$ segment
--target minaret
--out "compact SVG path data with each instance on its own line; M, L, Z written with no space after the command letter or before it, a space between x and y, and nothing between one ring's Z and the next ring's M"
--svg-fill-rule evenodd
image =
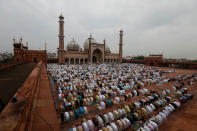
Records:
M20 42L22 45L22 35L20 38Z
M45 50L47 50L47 43L45 41Z
M26 45L28 51L28 42L26 42Z
M89 59L89 63L92 64L92 57L91 48L91 44L92 34L90 32L90 35L88 39L89 41L89 51L88 49L89 55L88 54Z
M16 43L15 36L13 39L13 44L15 44Z
M64 64L65 63L64 58L64 18L62 14L59 16L59 33L58 38L59 36L59 41L58 56L58 64Z
M20 42L19 40L20 44L20 49L23 49L22 42L22 35L20 38Z
M105 38L103 41L104 43L104 49L105 51L106 42Z
M123 39L123 30L120 30L120 36L119 49L119 61L120 65L122 62L122 58L123 50L122 52Z
M13 41L13 48L14 56L16 56L15 53L15 45L16 41L14 36Z

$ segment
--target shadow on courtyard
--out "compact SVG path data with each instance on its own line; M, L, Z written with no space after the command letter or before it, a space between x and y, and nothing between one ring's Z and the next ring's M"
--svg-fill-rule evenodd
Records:
M21 87L25 80L34 68L37 65L34 63L30 63L26 64L18 65L14 67L9 69L3 70L0 71L0 113L7 104L11 98L15 93L18 89L20 87Z

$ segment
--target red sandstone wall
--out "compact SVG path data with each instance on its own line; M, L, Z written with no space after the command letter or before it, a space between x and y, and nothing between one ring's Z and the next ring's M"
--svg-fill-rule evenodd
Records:
M45 63L47 62L47 58L46 51L44 50L23 50L15 49L14 52L14 61L16 62L20 61L21 62L36 63L40 61L43 61Z
M35 69L32 72L26 80L21 88L19 88L15 95L16 95L18 101L13 103L11 100L1 113L0 116L0 129L5 130L18 130L22 131L26 129L28 125L27 123L29 114L31 112L31 108L34 96L35 90L37 86L39 77L40 71L42 67L42 62L39 62Z
M146 65L151 66L159 66L160 64L161 62L162 64L163 59L162 61L162 57L146 57L145 62Z

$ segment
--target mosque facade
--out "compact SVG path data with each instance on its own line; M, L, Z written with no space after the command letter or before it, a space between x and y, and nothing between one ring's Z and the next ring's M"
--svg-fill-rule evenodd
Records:
M119 53L112 53L109 47L107 46L106 41L105 39L103 42L104 43L97 43L90 33L90 37L86 39L83 45L83 50L82 50L74 39L69 43L67 45L65 50L64 47L64 19L63 15L60 15L59 18L59 36L58 34L59 40L59 48L57 49L58 59L58 64L78 64L105 63L122 63L122 55L123 51L122 47L123 43L123 31L121 30L120 29Z

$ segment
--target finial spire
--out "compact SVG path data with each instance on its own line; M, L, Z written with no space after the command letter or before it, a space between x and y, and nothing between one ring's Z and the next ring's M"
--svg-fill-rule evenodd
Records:
M64 19L63 14L62 16L62 12L59 17L60 19Z
M123 30L121 28L120 33L120 35L123 35Z
M92 38L92 34L91 32L89 37Z
M22 35L20 38L20 43L22 43Z
M28 41L26 44L27 48L28 46Z
M15 43L15 36L13 39L13 43Z
M47 50L47 44L45 40L45 50Z

